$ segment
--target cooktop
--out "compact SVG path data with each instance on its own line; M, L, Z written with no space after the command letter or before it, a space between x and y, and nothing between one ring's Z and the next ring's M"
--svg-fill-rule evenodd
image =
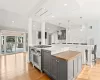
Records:
M48 45L37 45L33 47L39 48L43 48L52 47Z

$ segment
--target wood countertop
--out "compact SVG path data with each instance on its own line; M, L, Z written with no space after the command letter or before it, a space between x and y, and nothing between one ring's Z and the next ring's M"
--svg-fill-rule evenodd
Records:
M66 60L70 60L73 59L79 55L81 55L81 53L76 51L64 51L66 52L62 52L54 55L52 55L58 58Z

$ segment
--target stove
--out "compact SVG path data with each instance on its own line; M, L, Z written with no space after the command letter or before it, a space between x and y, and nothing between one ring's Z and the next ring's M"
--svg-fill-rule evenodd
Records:
M39 48L43 48L52 47L48 45L38 45L33 47Z
M34 46L32 50L33 50L33 65L37 68L42 72L41 67L41 49L49 47L52 47L48 45L37 45L35 46Z

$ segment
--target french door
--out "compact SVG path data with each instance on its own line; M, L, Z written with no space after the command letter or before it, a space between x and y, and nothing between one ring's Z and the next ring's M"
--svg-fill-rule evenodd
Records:
M1 53L4 54L13 53L24 52L24 42L25 44L24 40L24 36L8 36L2 35L1 38Z

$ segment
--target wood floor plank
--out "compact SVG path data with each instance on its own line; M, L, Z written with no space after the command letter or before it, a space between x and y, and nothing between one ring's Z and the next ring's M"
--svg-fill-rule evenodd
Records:
M25 53L20 53L18 54L6 55L2 56L4 55L0 55L0 80L51 80L46 74L42 73L34 67L33 67L31 63L27 63L27 54ZM83 66L83 70L81 72L78 76L76 80L100 80L100 59L97 59L97 64L91 68L90 67L85 65Z

